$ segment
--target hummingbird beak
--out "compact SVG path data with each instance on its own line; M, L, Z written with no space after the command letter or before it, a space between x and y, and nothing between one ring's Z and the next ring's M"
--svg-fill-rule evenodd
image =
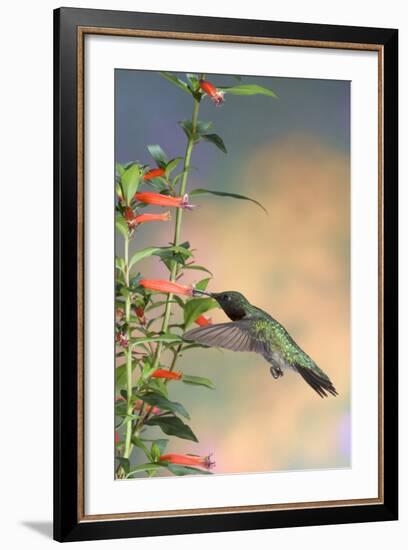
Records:
M199 290L194 288L192 292L193 296L198 296L203 295L211 297L213 296L212 293L204 291Z

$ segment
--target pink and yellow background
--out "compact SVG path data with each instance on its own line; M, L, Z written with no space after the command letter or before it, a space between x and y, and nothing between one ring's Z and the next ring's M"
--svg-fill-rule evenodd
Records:
M177 369L214 380L215 391L174 382L170 386L171 398L184 404L192 418L190 425L198 437L199 444L170 437L169 452L205 454L214 453L215 473L237 473L287 470L339 468L350 466L350 148L349 140L350 92L349 82L257 77L243 77L242 83L255 83L275 90L279 98L227 96L225 104L217 109L208 99L203 101L199 119L214 121L214 129L223 139L229 153L225 155L209 143L200 143L193 152L192 163L197 169L190 173L188 188L202 187L246 194L260 201L268 210L268 216L250 202L207 196L193 197L199 208L183 215L182 238L189 241L195 250L196 262L214 272L208 290L236 290L281 322L297 342L331 378L340 396L322 399L295 373L287 371L282 379L274 380L264 359L255 354L215 350L192 350L179 360ZM185 137L177 122L190 117L192 105L189 96L153 72L116 70L116 160L120 162L139 161L153 164L145 145L159 143L170 158L184 155ZM172 240L173 226L171 222L142 225L133 244L135 250L147 246L165 246ZM167 278L168 272L156 257L140 261L140 270L145 278ZM207 78L219 85L234 85L236 81L229 76L212 75ZM207 275L191 270L180 282L196 282ZM210 313L214 323L227 320L221 309Z

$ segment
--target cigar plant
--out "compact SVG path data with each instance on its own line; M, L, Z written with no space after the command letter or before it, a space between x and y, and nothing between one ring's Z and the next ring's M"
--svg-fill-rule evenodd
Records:
M123 243L122 254L115 257L115 303L116 311L115 334L116 355L115 374L115 479L124 479L155 475L160 471L171 475L208 474L215 463L199 446L199 434L194 433L194 421L184 406L171 398L172 384L188 384L192 391L199 391L199 385L206 390L216 390L210 379L179 370L177 362L181 354L192 353L200 344L183 341L183 333L194 325L201 326L211 323L211 319L205 314L219 305L211 297L193 297L193 286L184 284L183 277L189 270L195 270L198 278L194 288L205 291L212 275L205 266L196 263L197 252L182 231L182 224L185 211L194 216L195 204L206 194L250 201L263 208L256 200L239 194L194 187L190 181L191 163L194 148L202 142L209 142L226 155L227 149L222 138L212 130L213 123L199 119L200 104L204 101L213 101L215 118L219 108L228 109L228 95L252 96L258 94L276 97L271 90L255 85L240 83L236 86L224 87L208 80L204 74L188 74L182 79L170 73L160 73L157 78L164 78L185 94L186 106L191 112L190 117L178 123L186 138L185 152L175 158L169 158L160 144L146 145L152 159L150 165L134 162L116 165L115 187L116 193L116 229ZM130 254L130 243L137 240L139 226L147 223L165 223L168 228L168 244L158 247L147 247ZM147 258L152 262L162 262L168 272L168 279L148 280L138 269L138 262ZM170 438L189 440L197 445L197 454L186 455L165 452ZM154 438L152 427L159 427L164 436ZM162 207L162 213L149 212L150 205Z

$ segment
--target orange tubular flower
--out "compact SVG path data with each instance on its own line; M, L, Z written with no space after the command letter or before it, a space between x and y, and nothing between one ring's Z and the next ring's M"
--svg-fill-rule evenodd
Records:
M171 282L166 280L156 280L142 279L139 283L140 285L149 290L157 291L161 292L166 293L176 294L186 296L192 296L192 287L189 286Z
M162 214L159 214L147 213L136 216L132 219L132 223L135 224L139 224L148 222L159 221L168 221L171 219L170 216L170 212L166 212Z
M159 221L166 221L170 220L170 212L166 212L162 214L146 213L139 215L135 215L133 211L130 207L126 207L124 213L124 217L128 225L129 229L134 229L137 225L148 222Z
M224 101L224 92L221 91L216 88L211 82L203 80L200 80L199 83L201 90L210 97L210 98L217 106L222 104Z
M167 371L169 370L158 368L160 369L155 370L151 375L152 378L163 378L173 380L179 380L183 377L181 372L171 371Z
M160 461L186 466L199 467L209 469L215 466L215 462L211 462L211 455L203 457L192 455L184 455L171 453L169 454L163 455L160 457Z
M196 324L200 326L206 326L212 324L212 320L203 315L200 315L195 321Z
M190 209L194 208L194 205L188 203L188 195L186 194L182 197L174 197L157 193L151 192L137 192L135 195L136 200L143 203L156 205L161 206L167 206L179 208Z
M165 170L160 168L156 168L158 169L153 169L149 170L145 175L144 173L143 179L147 181L157 177L161 177L165 175Z

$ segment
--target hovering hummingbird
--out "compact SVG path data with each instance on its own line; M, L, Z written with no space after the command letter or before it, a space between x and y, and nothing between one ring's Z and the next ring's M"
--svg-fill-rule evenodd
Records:
M275 380L283 375L283 368L291 368L298 372L307 383L322 397L327 397L328 393L334 396L339 395L329 378L304 351L300 348L287 331L280 323L261 309L249 303L243 295L234 291L226 291L218 293L206 292L194 289L193 296L206 295L215 299L232 322L222 323L195 328L184 334L183 338L188 341L192 341L212 347L219 347L235 351L249 351L261 354L271 366L270 371Z

